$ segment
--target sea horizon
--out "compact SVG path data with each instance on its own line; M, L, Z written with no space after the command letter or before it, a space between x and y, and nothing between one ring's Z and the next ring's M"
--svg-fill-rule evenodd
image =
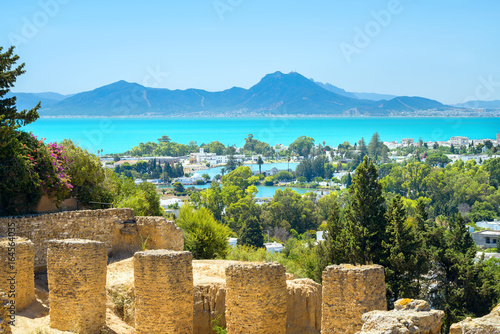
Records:
M500 118L496 117L292 117L274 116L272 117L95 117L73 117L41 118L36 122L24 127L23 130L32 131L39 137L46 138L50 142L70 139L93 153L102 149L104 154L122 153L143 142L155 142L163 135L168 135L172 141L185 144L195 141L199 145L213 141L219 141L225 145L244 146L244 138L251 134L257 139L273 145L278 144L288 145L298 137L304 135L314 138L316 143L324 143L331 146L337 146L346 140L353 144L363 137L367 143L374 132L378 132L382 141L400 141L404 138L412 138L416 141L420 138L427 142L448 140L453 136L463 136L472 139L495 139L500 127Z

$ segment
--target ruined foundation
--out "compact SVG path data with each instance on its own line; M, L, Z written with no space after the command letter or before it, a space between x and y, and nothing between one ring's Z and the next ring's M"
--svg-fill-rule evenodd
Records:
M228 334L242 333L249 334L265 333L282 334L286 334L287 294L287 290L285 269L282 265L275 263L232 264L226 268L226 283L227 287L226 300L226 319Z
M5 237L0 239L0 289L10 296L10 300L14 301L15 310L18 312L30 305L35 299L34 274L34 267L35 255L34 244L28 239L17 237ZM11 297L15 294L15 298Z
M287 327L286 334L319 334L321 329L321 312L322 286L310 279L296 279L292 280L287 280L287 287L288 297L287 306Z
M188 252L183 252L164 250L148 250L150 251L137 252L134 256L135 316L135 329L138 334L153 334L157 333L174 334L193 334L193 285L192 254Z
M362 329L356 334L383 334L390 333L397 334L401 333L424 334L437 334L441 332L441 328L443 321L444 311L432 310L427 302L423 300L407 299L399 299L394 304L395 308L390 311L372 311L365 314L361 317L364 323Z
M386 291L384 270L382 266L378 265L355 266L342 264L329 266L323 271L323 283L321 333L355 333L360 330L363 324L362 319L362 314L375 310L387 310L386 299Z
M106 324L106 296L107 248L104 243L95 241L79 239L68 239L64 240L52 240L48 242L47 259L47 270L49 290L50 312L50 327L61 330L72 330L81 333L98 333Z

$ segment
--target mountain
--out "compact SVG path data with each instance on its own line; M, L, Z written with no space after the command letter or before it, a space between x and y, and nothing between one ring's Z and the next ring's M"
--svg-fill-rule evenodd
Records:
M394 98L397 96L385 94L371 93L366 93L348 92L331 84L327 83L323 83L314 81L314 79L309 79L316 84L325 89L340 95L346 96L351 98L371 100L376 101L385 100L389 100Z
M256 84L248 89L236 87L214 93L198 89L174 90L145 87L136 83L120 81L88 91L68 96L51 93L14 93L18 98L18 105L26 108L35 106L38 101L42 102L41 116L255 116L278 115L371 116L382 116L404 114L412 114L417 111L454 109L437 101L416 97L396 97L391 99L375 101L371 99L361 99L332 85L326 84L320 85L296 72L287 73L275 72L265 76Z
M43 108L50 107L56 104L63 99L64 99L64 95L59 94L55 93L10 93L10 92L6 94L6 98L10 98L14 96L17 98L16 103L18 110L30 109L36 106L40 101Z
M474 101L469 101L464 103L456 104L454 106L463 108L480 109L500 109L500 100L489 101L473 100Z
M388 101L379 101L382 102L379 107L386 110L411 112L412 111L422 110L439 109L447 107L441 103L437 101L424 98L420 97L416 97L400 96L392 99Z

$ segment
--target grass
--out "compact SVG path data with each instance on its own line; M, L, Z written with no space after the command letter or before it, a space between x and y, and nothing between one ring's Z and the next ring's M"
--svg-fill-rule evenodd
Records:
M114 289L108 289L108 293L114 305L117 315L123 320L127 323L130 323L131 319L131 315L127 311L132 309L135 302L135 297L133 289L130 287L119 286L118 288Z

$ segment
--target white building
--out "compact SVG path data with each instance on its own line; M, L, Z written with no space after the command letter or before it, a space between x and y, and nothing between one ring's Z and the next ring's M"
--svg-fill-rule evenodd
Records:
M199 151L199 153L191 153L190 156L190 162L202 163L216 156L216 153L206 153L204 152L204 148L200 148Z
M469 140L467 137L455 136L456 137L451 137L450 142L453 146L457 146L459 147L463 145L469 145Z
M500 231L496 231L487 230L483 231L477 232L472 233L472 237L477 246L485 248L496 248L497 246L498 239L500 238Z
M407 147L410 146L414 144L414 139L412 138L404 138L401 140L401 144L403 147Z
M264 247L265 246L268 253L281 253L284 248L284 247L282 244L275 242L271 243L264 243Z
M490 222L486 221L477 222L476 225L478 227L484 228L486 229L500 231L500 221L496 220Z

